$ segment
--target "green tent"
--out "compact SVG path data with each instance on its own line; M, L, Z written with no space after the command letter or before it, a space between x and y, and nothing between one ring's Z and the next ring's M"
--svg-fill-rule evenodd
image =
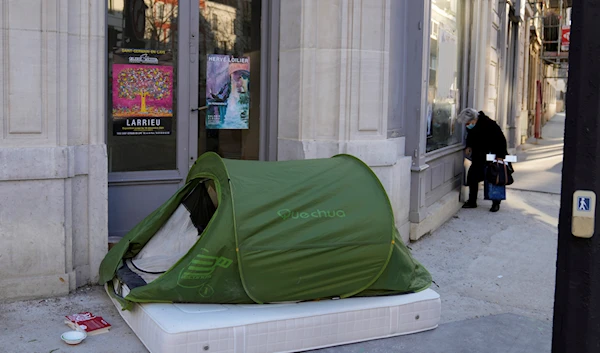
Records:
M255 303L266 303L409 293L424 290L431 285L431 277L427 270L413 258L399 236L390 203L384 188L370 168L357 158L347 155L340 155L327 159L268 162L223 159L214 153L206 153L199 158L189 172L185 185L166 202L136 226L108 252L100 267L100 282L109 284L126 308L132 302Z

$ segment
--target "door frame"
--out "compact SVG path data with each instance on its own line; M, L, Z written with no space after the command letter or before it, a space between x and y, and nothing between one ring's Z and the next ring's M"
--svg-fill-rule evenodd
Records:
M280 7L281 5L279 0L262 0L261 31L261 87L264 91L261 93L260 112L260 128L259 155L261 160L270 161L277 161L278 134L278 110L279 88L279 54L280 32Z
M167 170L134 171L128 172L108 172L108 195L109 236L122 237L127 233L126 227L120 228L115 225L110 229L110 215L118 211L110 209L112 203L118 202L120 197L114 195L124 195L118 189L122 187L127 187L131 188L156 185L162 185L161 196L168 193L165 188L177 190L184 185L188 170L189 146L189 133L184 133L189 130L190 115L188 113L190 104L188 92L190 85L190 60L187 59L190 54L190 46L189 31L179 29L190 27L190 18L187 14L191 12L193 0L179 0L178 8L177 59L174 63L177 67L177 88L176 93L177 101L176 106L177 110L176 121L176 150L175 154L176 162L175 169ZM128 201L122 207L137 220L143 219L147 215L139 212L128 211L127 204L132 204ZM110 124L110 107L105 103L105 124ZM105 43L105 56L113 49L108 47L108 34ZM106 129L105 142L109 149L108 136L108 129ZM110 72L110 63L107 59L107 72ZM160 206L165 201L157 202L156 207ZM107 23L108 23L108 10L105 14ZM154 204L148 208L155 210ZM111 203L111 194L114 199ZM121 221L113 221L119 223ZM108 31L108 24L106 30Z
M178 38L177 72L177 112L176 170L166 170L121 172L108 172L109 197L111 188L159 185L171 185L177 189L183 187L189 170L198 157L198 104L204 103L198 101L199 59L199 27L200 13L199 2L192 0L179 0ZM261 13L261 47L260 80L261 84L260 111L259 156L260 160L271 161L277 160L277 136L279 57L279 41L280 5L278 0L262 0ZM120 237L126 234L125 230L113 230L108 235ZM109 106L105 103L105 124L109 123ZM108 47L108 35L105 44L105 55L113 49ZM105 142L108 148L108 129L106 129ZM105 15L108 22L108 11ZM110 218L111 212L109 208L108 213ZM107 60L107 69L110 64Z
M261 0L261 40L260 87L261 91L259 119L260 123L259 142L259 159L266 161L277 161L278 108L279 56L280 1L276 0ZM189 43L186 48L189 58L186 62L189 74L187 78L189 85L189 94L186 98L189 125L188 142L188 152L187 161L189 170L198 157L198 136L199 120L198 108L206 103L199 100L198 93L199 67L198 63L199 57L199 28L200 12L199 3L196 1L190 10L185 23L189 29L186 33L185 43ZM184 38L180 37L180 45Z
M177 66L177 119L176 124L177 128L176 147L176 170L170 170L140 171L126 172L108 172L108 181L109 187L113 185L118 186L145 184L179 184L179 187L183 186L188 169L187 165L189 142L189 135L181 132L188 130L190 117L186 112L189 111L189 97L185 94L186 88L190 86L190 61L185 59L189 54L189 32L179 30L180 29L190 25L190 21L189 16L181 16L181 14L190 13L191 9L192 0L179 0L178 10L179 14L178 18L178 46L177 63L173 63ZM106 104L106 117L110 116L109 111L110 107ZM108 134L104 137L108 148ZM108 48L108 40L106 40L107 53L112 48Z

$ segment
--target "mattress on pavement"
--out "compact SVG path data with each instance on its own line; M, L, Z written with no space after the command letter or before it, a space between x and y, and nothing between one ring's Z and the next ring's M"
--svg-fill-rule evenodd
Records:
M439 295L431 288L417 293L390 296L364 297L294 303L268 304L208 304L154 303L134 304L132 310L121 310L121 304L110 294L111 287L104 286L122 317L151 353L191 352L226 353L272 353L297 352L370 340L409 334L434 329L440 324L441 304Z

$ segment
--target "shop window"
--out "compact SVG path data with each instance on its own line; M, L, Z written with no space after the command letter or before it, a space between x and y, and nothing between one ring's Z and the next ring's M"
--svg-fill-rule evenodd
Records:
M460 5L458 0L432 0L431 17L430 51L429 62L429 78L427 96L427 152L453 145L461 142L462 130L456 123L456 118L460 108L461 78L461 65L462 59L460 47L461 43L461 28L463 24Z
M198 155L208 152L214 152L225 158L236 159L259 160L260 115L260 106L261 84L260 80L261 20L262 0L233 1L229 0L206 1L207 6L201 10L200 17L198 102L206 108L198 112ZM215 63L223 59L232 60L230 64L221 64ZM209 55L218 60L209 62Z
M168 170L176 170L177 132L178 111L177 110L178 74L177 25L179 4L177 0L153 1L136 0L118 1L108 0L108 50L107 135L109 172L122 172ZM141 54L156 62L144 63ZM137 58L133 65L130 58Z

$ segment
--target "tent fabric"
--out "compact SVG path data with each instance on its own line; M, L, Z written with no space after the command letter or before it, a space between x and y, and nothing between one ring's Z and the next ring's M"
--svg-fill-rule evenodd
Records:
M410 253L398 235L391 206L385 190L371 169L354 156L340 155L326 159L268 162L223 159L214 153L206 153L200 157L189 171L185 185L172 197L135 227L108 252L100 267L100 282L104 284L120 277L119 271L136 276L136 268L151 260L144 248L151 245L155 234L168 234L170 242L185 243L183 247L179 244L153 246L155 259L171 259L169 264L149 266L162 271L144 285L135 285L123 299L134 302L266 303L408 293L424 290L431 285L431 275Z

